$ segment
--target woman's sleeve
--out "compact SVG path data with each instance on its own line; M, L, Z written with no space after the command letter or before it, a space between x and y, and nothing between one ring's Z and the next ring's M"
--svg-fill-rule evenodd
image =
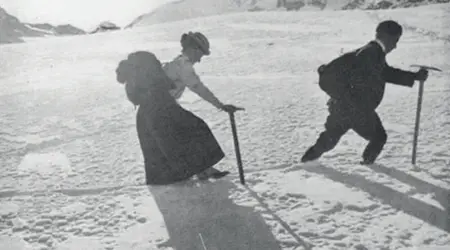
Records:
M183 83L185 85L191 90L196 88L203 84L200 78L197 74L194 69L191 65L181 65L180 70L179 78Z
M179 76L181 81L192 91L194 92L205 100L207 101L217 108L221 108L223 105L219 100L203 83L200 78L197 74L194 69L191 65L183 65L180 71L181 71Z

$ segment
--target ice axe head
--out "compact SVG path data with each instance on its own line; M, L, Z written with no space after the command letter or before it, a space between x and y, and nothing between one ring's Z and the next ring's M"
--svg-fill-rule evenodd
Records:
M413 67L419 67L421 69L432 70L442 72L442 70L438 68L430 66L422 65L418 65L414 64L410 66Z

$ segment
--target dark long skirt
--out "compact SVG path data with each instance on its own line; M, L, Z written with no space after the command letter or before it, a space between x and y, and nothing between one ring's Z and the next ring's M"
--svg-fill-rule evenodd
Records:
M147 184L169 184L185 180L217 164L225 155L207 124L201 119L190 112L184 109L167 93L163 93L150 97L148 102L140 105L137 114L137 130L140 143L144 158Z

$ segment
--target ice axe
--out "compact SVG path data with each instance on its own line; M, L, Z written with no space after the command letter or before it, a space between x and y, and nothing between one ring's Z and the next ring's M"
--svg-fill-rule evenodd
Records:
M416 160L417 144L419 131L420 117L422 103L424 87L424 82L426 81L420 81L418 97L417 108L416 113L415 128L413 144L412 160L412 164L414 165L416 164ZM437 69L439 68L423 65L419 65L413 64L415 65L411 65L411 67L417 67L421 69L437 71L441 72L443 70Z
M202 236L200 232L199 235L199 236L204 250L209 250L207 249Z
M238 108L236 111L228 112L230 119L230 120L232 131L234 142L235 151L238 168L239 171L240 181L242 185L245 185L244 171L243 169L240 151L238 138L235 119L234 113L237 111L242 110L246 110L243 108Z

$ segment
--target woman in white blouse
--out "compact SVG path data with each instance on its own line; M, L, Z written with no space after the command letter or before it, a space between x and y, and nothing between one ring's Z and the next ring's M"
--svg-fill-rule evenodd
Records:
M195 71L194 64L200 62L202 57L210 54L210 47L208 39L204 35L199 32L191 32L181 35L181 41L182 53L173 60L163 65L163 68L169 78L172 80L176 87L169 92L175 99L179 99L187 87L189 89L220 110L227 112L234 112L241 109L232 105L227 105L222 103L203 83ZM196 175L199 179L216 178L220 178L228 174L228 171L220 171L212 167L217 163L217 159L222 159L224 154L209 128L205 123L201 129L193 129L197 131L185 131L187 134L192 133L192 140L198 140L198 146L211 153L204 157L211 159L202 159L204 164L211 165L204 171ZM188 119L180 122L189 123ZM203 120L197 117L203 124ZM195 123L195 119L190 121Z

